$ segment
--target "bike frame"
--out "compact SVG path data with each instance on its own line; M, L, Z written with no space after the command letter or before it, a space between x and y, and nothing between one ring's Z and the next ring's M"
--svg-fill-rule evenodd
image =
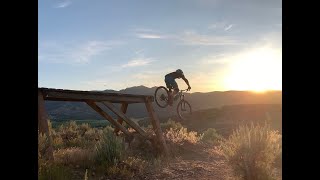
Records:
M179 95L180 101L183 100L184 100L184 96L186 96L182 93L189 90L187 89L183 90L180 90L178 94L175 96Z

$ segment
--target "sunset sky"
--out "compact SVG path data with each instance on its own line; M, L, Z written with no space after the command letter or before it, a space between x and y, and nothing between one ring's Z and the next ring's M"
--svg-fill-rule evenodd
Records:
M38 86L43 87L82 90L101 90L110 89L119 90L127 87L143 85L149 87L164 85L164 75L178 68L182 69L189 80L193 92L202 92L236 90L252 90L257 91L282 89L282 0L89 0L39 0L38 27ZM182 89L187 87L180 78L177 82Z

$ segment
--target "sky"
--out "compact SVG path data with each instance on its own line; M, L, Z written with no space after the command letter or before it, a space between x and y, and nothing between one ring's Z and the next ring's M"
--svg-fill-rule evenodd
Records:
M237 90L282 90L282 0L91 0L38 0L38 87L80 90L103 90L107 89L120 90L129 87L143 85L149 87L165 85L164 76L177 69L182 69L192 88L192 92L203 92ZM182 90L188 87L182 79L178 79L177 83Z

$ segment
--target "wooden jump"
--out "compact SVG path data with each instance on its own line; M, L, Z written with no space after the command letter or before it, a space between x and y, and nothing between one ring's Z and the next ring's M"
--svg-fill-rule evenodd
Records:
M42 88L38 88L38 118L39 132L47 134L50 138L48 124L48 116L45 110L44 103L45 100L56 101L70 101L85 102L94 110L104 118L108 121L115 126L115 134L120 130L127 136L131 136L127 129L122 125L123 121L138 132L141 135L152 142L155 146L160 145L160 151L164 153L167 157L168 151L165 140L162 133L159 120L153 108L152 103L154 100L153 96L127 94L111 93L98 92L94 91L86 91L66 90L62 89ZM154 131L155 131L156 137L149 137L143 129L133 121L125 114L130 103L144 103L149 114ZM106 112L100 108L97 104L98 102L102 104L119 117L115 120ZM50 141L50 145L48 149L49 159L53 159L53 149ZM121 107L119 111L112 103L121 103Z

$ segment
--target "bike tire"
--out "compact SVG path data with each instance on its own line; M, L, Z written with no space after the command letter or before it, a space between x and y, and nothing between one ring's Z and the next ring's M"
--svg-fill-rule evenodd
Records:
M156 98L158 97L157 94L161 89L165 90L167 98L169 95L167 88L163 86L161 86L159 87L155 90L155 94L154 95L155 101L158 106L162 108L164 108L168 106L168 101L165 101L165 104L163 105L160 103L160 99Z
M187 119L186 118L183 114L182 111L182 106L186 106L185 107L187 106L187 110L188 109L186 114L191 115L192 113L192 108L189 102L185 100L181 100L178 104L177 107L177 112L179 118L181 118L179 119L183 121Z

